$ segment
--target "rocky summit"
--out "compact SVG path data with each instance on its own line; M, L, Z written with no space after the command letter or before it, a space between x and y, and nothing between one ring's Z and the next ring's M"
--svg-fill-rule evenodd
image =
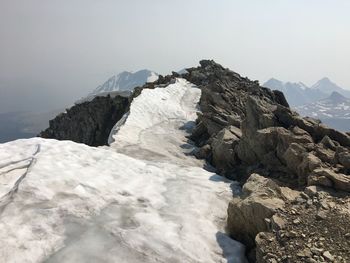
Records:
M145 89L166 86L177 78L183 78L201 88L200 108L194 129L189 137L197 147L192 153L199 159L204 159L216 168L218 174L240 182L242 186L241 194L234 196L228 207L227 229L233 238L245 244L247 248L247 258L253 262L350 262L350 196L350 135L328 127L318 120L301 116L290 108L282 92L261 87L257 81L252 81L210 60L203 60L198 67L188 68L183 74L175 73L164 77L160 75L158 80L135 89L128 101L120 101L117 108L110 100L101 102L100 106L106 103L111 106L98 108L99 116L104 116L102 122L93 118L96 110L88 110L100 100L97 98L83 106L87 115L80 117L82 112L74 110L68 111L69 121L51 121L49 130L67 130L65 123L75 123L78 127L94 125L83 130L92 129L91 134L100 134L99 140L77 138L76 129L70 134L59 135L58 133L44 131L41 136L60 139L70 139L93 145L103 144L107 139L107 132L98 132L113 126L128 109L129 103ZM108 116L115 116L109 123ZM86 123L86 118L93 120ZM58 119L67 119L62 116Z

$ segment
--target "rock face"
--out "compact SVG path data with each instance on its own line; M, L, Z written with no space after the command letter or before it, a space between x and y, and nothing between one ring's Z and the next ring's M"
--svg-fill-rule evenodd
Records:
M234 198L228 209L228 230L234 238L244 243L250 251L248 255L251 262L342 262L348 262L350 255L349 251L343 251L341 246L349 241L343 238L348 232L341 223L345 217L349 217L350 168L350 135L328 127L317 120L302 117L290 109L282 93L260 87L258 83L247 79L211 61L202 61L200 67L187 69L187 73L182 76L199 86L203 91L200 104L202 112L198 117L196 127L191 138L200 148L196 154L197 158L204 158L217 168L217 172L225 176L245 182L241 196ZM316 240L326 240L334 245L326 245ZM337 235L333 236L327 233L337 231ZM319 187L323 187L322 194L318 191ZM313 242L308 244L306 238Z
M248 246L248 250L255 246L255 238L258 233L268 231L268 226L265 220L266 218L270 218L275 214L278 209L282 209L284 206L284 202L282 199L281 191L277 184L272 181L257 174L252 174L243 187L243 191L242 196L234 198L234 199L230 204L228 210L228 229L231 234Z
M108 96L106 97L97 97L90 102L85 102L74 106L65 113L60 114L54 119L50 121L50 127L44 131L40 133L39 137L50 138L61 140L71 140L75 142L82 143L92 146L97 146L106 145L110 131L116 122L120 120L128 108L129 102L128 98L119 96L112 98Z
M269 89L260 87L258 83L245 78L234 72L224 68L220 65L212 61L205 60L200 62L201 67L187 69L188 74L183 74L182 77L199 86L202 90L202 95L200 105L202 113L198 117L198 124L191 138L196 142L198 146L207 148L209 144L211 151L205 158L213 163L220 171L222 175L230 176L233 174L238 162L237 153L234 149L237 147L242 136L241 125L247 114L246 105L250 97L253 96L262 100L267 101L273 105L280 104L289 107L282 93L278 91L270 91ZM232 143L228 143L228 137L230 133L234 135ZM226 143L223 145L219 142L224 134ZM224 166L222 162L229 157L230 161Z
M200 67L187 69L187 73L184 77L199 86L203 92L200 104L202 112L198 117L197 126L191 137L201 149L198 156L204 157L215 166L222 175L244 181L253 171L269 177L278 179L292 187L302 187L308 185L320 185L332 187L339 190L348 191L349 187L350 137L346 134L330 128L311 118L303 118L295 112L290 109L282 93L261 87L255 82L241 76L211 61L202 61ZM315 171L318 169L329 169L327 176Z

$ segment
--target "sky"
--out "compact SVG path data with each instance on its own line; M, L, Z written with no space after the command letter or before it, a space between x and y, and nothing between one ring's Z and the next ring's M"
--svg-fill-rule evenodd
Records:
M125 70L134 71L147 68L163 74L186 67L196 66L201 58L213 59L224 66L252 79L263 82L272 77L286 81L302 81L309 85L324 77L328 77L342 87L350 89L350 15L350 1L344 0L146 0L0 0L0 113L12 111L44 111L66 107L87 94L111 76Z

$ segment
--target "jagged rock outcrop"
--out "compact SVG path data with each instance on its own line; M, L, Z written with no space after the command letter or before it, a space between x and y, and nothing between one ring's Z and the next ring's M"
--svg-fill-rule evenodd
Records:
M118 96L112 97L109 96L105 97L96 97L91 101L78 104L67 110L67 112L59 115L54 119L50 121L50 125L48 129L40 133L39 137L50 138L61 140L71 140L75 142L82 143L92 146L99 146L107 144L109 134L115 123L119 121L126 111L129 104L129 99L126 97Z
M251 249L247 259L251 262L349 262L350 256L348 248L350 244L350 196L339 192L331 191L321 187L309 186L302 191L298 191L277 185L273 180L253 173L244 185L241 196L235 197L228 207L228 230L238 240L246 244L248 249Z
M342 243L349 241L342 236L349 235L346 228L340 224L344 219L344 214L349 215L348 211L350 186L350 139L349 135L323 125L320 121L302 117L290 109L282 93L271 91L260 87L258 83L249 80L211 61L202 61L200 67L188 69L184 77L200 86L203 92L200 104L202 112L198 117L197 124L191 138L200 148L196 154L197 158L204 158L217 168L217 172L230 178L237 179L244 183L242 195L233 200L228 209L228 229L232 236L247 245L251 262L347 262L350 252L342 250ZM312 197L304 193L316 186ZM322 242L318 243L318 238L334 244L326 246ZM336 236L329 235L327 231L338 231ZM315 234L318 228L325 230ZM336 227L330 223L337 220ZM318 187L324 187L321 194ZM339 204L330 208L334 202ZM315 229L311 234L309 227ZM324 221L316 221L320 218Z
M350 186L349 182L350 176L346 174L347 170L346 165L349 160L349 149L350 137L343 133L327 127L316 121L309 119L304 119L288 108L281 105L276 106L250 96L246 104L247 110L246 118L242 123L242 138L236 150L237 154L244 165L253 165L259 162L264 166L265 174L269 174L270 177L276 177L282 181L288 182L292 185L298 181L298 186L315 184L332 187L336 189L348 191ZM324 171L331 171L325 174L316 171L320 169ZM329 180L323 180L324 176ZM342 154L336 155L337 152Z
M268 231L268 227L265 219L270 218L276 213L278 209L283 209L284 203L280 187L271 180L268 179L257 174L252 174L242 188L242 194L240 197L236 197L231 202L228 209L228 231L232 234L239 240L243 242L250 249L255 247L255 238L258 233Z
M280 103L285 106L289 106L288 105L282 93L278 91L270 91L269 89L260 87L258 83L242 77L238 74L225 68L213 61L205 60L200 62L201 67L187 69L188 73L181 75L187 80L199 86L202 90L202 95L200 105L202 113L198 117L198 124L196 129L193 134L192 138L198 145L203 146L208 143L209 138L213 139L216 134L223 129L231 125L240 128L241 123L246 114L246 103L249 97L252 96L266 100L274 104Z
M202 149L197 153L197 157L204 157L214 165L221 174L236 179L244 180L254 171L269 177L275 178L293 187L312 185L323 185L346 191L350 188L348 168L350 163L350 136L326 126L319 121L309 118L303 118L295 112L290 109L282 93L260 87L258 83L245 78L211 61L202 61L200 67L187 69L188 73L183 76L200 87L203 93L200 104L202 112L198 117L197 126L191 137ZM325 168L331 171L324 175L316 170Z

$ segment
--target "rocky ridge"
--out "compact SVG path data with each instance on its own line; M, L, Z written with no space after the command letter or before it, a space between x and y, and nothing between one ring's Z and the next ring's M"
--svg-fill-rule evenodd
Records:
M157 81L146 83L142 86L135 87L132 93L128 94L117 92L105 94L103 93L96 96L88 100L82 100L69 109L65 112L60 114L50 121L49 127L37 136L45 138L50 138L60 140L70 140L75 142L82 143L92 146L100 146L107 145L109 135L113 127L129 109L131 103L134 98L140 95L143 89L152 89L156 87L165 87L175 82L175 78L181 76L175 72L172 73L174 74L165 76L158 75Z
M200 148L196 155L207 160L216 167L221 174L241 181L243 185L242 195L234 198L228 209L228 229L232 236L247 245L250 261L255 262L348 262L350 257L347 222L350 214L349 203L350 181L349 171L350 157L350 137L346 134L327 127L317 120L302 117L290 109L282 93L264 89L256 82L249 81L211 61L202 61L200 67L189 69L186 78L200 86L203 92L201 102L202 113L198 117L197 127L191 137Z
M242 195L235 197L228 208L228 230L233 237L247 245L250 262L348 262L350 253L348 249L348 229L345 225L350 215L349 195L350 189L350 139L349 135L323 125L320 121L309 118L304 118L291 110L282 92L261 87L257 81L252 81L210 60L200 61L200 66L188 69L182 74L173 72L172 75L162 76L156 81L137 88L121 108L117 119L125 112L133 99L141 93L142 89L166 86L180 76L197 85L203 91L200 102L201 112L198 116L196 127L190 138L199 148L194 154L199 158L205 159L216 168L218 173L232 179L239 180L243 186Z

